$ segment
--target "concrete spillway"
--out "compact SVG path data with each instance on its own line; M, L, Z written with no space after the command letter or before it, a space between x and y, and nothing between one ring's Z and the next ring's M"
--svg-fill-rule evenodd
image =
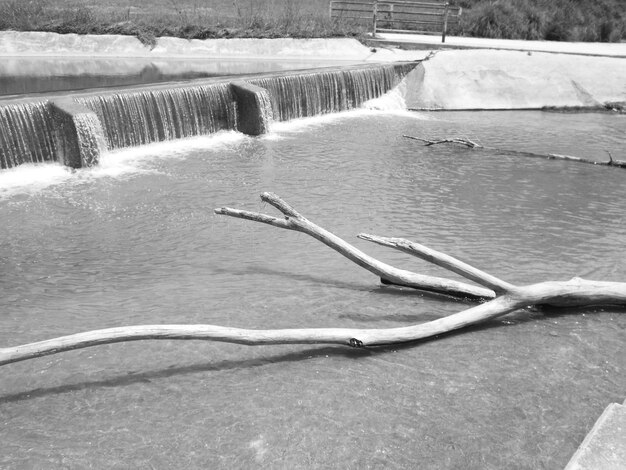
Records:
M441 51L419 65L422 76L412 87L413 96L407 104L409 108L458 110L479 109L540 109L546 107L598 107L610 102L623 102L626 98L626 59L602 57L573 56L558 54L486 50L468 50L464 51Z
M69 97L14 102L0 107L0 167L9 168L24 163L51 161L60 161L72 167L90 166L97 163L99 154L107 150L211 133L223 130L236 130L255 135L266 132L272 119L280 121L352 109L391 90L415 67L415 62L380 65L371 65L255 77L233 83L227 80L215 81L195 81L188 84L172 86L163 85L99 93L80 94Z

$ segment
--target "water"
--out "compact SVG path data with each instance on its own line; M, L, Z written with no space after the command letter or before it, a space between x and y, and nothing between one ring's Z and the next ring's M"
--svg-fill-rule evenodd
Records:
M273 117L281 122L297 118L315 116L328 113L353 109L359 107L367 101L381 96L396 86L405 75L415 68L415 63L404 63L359 69L355 68L342 70L326 71L262 78L250 82L268 90L272 100Z
M227 82L208 85L117 93L103 96L98 95L77 99L78 102L95 111L105 130L108 149L113 149L197 135L202 135L235 128L236 119L232 96Z
M0 157L0 169L13 167L25 162L33 163L38 162L51 161L55 159L57 145L54 138L55 131L51 111L45 103L25 103L23 104L12 104L5 106L0 106Z
M70 57L5 57L0 63L0 96L8 97L26 94L51 93L113 87L150 84L178 80L182 81L203 78L307 69L336 65L338 61L320 60L275 60L197 59L187 58L178 60L169 58L118 58L114 57L100 58ZM345 64L353 64L355 61L341 61Z
M96 92L73 96L73 101L96 113L104 134L102 138L100 126L82 127L80 129L98 129L97 135L79 137L81 150L84 142L99 142L105 139L108 150L185 137L215 133L220 130L236 129L237 117L235 98L226 80L216 81L199 81L182 85L141 88L104 93ZM359 66L310 72L296 72L282 76L272 75L248 80L269 90L274 117L283 120L351 109L361 106L365 101L379 97L393 88L408 73L415 67L413 62L387 65ZM0 106L0 168L10 168L19 164L46 161L60 161L68 142L61 141L69 135L57 133L50 108L56 105L48 98L36 103L28 98ZM98 148L86 148L82 154L96 155L100 153ZM93 157L80 159L93 162Z
M275 125L271 134L257 139L230 132L115 152L104 157L100 167L72 173L55 164L45 164L46 177L29 165L0 174L0 265L0 345L14 345L96 328L147 323L205 323L255 328L324 327L398 327L430 320L465 309L468 304L379 285L378 280L306 235L212 214L214 207L228 206L276 214L257 198L261 191L275 191L306 216L384 261L416 271L448 275L426 263L354 238L360 232L406 237L456 256L516 284L580 276L597 280L626 280L624 170L447 147L424 147L401 134L433 137L453 130L488 144L526 145L567 154L571 141L587 157L611 142L624 149L623 116L564 115L533 112L409 114L359 111ZM425 342L373 350L307 346L250 347L204 342L146 341L85 349L14 364L0 368L0 468L33 468L312 468L562 468L607 404L625 399L626 318L621 310L608 308L595 311L523 311L472 329ZM596 143L581 137L586 129L595 129Z

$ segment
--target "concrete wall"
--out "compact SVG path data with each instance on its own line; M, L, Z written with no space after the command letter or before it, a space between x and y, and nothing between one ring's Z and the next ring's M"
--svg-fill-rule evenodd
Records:
M269 128L272 117L272 110L268 92L263 88L241 81L237 81L230 84L231 89L235 97L237 112L237 130L245 134L252 135L260 135L269 132Z
M83 106L78 104L70 98L56 100L50 103L51 110L55 124L55 134L57 145L57 156L59 161L65 165L74 168L81 168L88 167L98 164L100 156L107 149L101 124L96 114L92 111Z
M546 107L564 108L569 107L602 107L606 102L626 102L626 59L529 52L485 50L462 50L456 51L440 51L433 57L421 63L417 68L423 68L423 77L412 85L412 96L407 98L407 107L419 109L540 109Z

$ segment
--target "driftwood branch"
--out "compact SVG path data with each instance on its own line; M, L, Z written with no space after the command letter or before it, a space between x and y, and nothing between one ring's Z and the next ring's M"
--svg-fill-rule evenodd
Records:
M493 298L495 294L492 290L458 281L415 273L410 271L397 268L382 262L368 255L339 237L311 222L273 193L262 193L261 199L281 211L286 216L281 219L264 214L228 208L215 209L215 213L263 223L286 229L298 231L309 235L333 249L355 263L378 276L386 283L409 287L426 291L445 294L456 297L475 299L488 299Z
M563 160L596 165L617 167L622 168L626 168L626 161L622 161L613 159L611 154L607 151L609 158L608 162L597 161L574 156L550 153L548 154L543 154L525 151L498 148L481 145L471 140L464 138L457 138L433 140L426 139L419 137L407 135L403 135L404 138L424 142L424 146L429 146L441 144L456 144L475 149L479 149L492 151L496 151L502 154L542 158L554 160Z
M33 358L94 346L127 341L164 339L171 340L209 340L250 345L289 344L335 344L356 347L368 347L421 340L496 318L526 306L545 304L565 306L612 305L626 305L626 283L595 282L576 278L566 282L549 282L514 288L508 293L488 302L436 320L412 326L383 329L322 328L257 330L208 325L150 325L130 326L90 331L34 343L0 349L0 366Z
M577 278L564 282L546 282L525 286L513 285L452 257L407 240L361 234L360 238L404 251L441 266L485 286L487 292L497 291L498 296L494 299L463 311L429 322L404 327L380 329L330 328L281 329L262 330L235 328L211 325L149 325L129 326L96 330L13 347L0 348L0 366L29 359L97 345L129 341L166 339L171 340L207 340L252 345L285 344L339 344L358 348L415 341L449 332L492 319L531 305L548 305L570 307L618 305L626 305L626 283L593 281ZM216 210L218 213L308 233L361 265L365 264L370 271L380 270L377 262L337 237L311 223L274 194L266 193L261 197L286 215L281 219L262 214L225 208ZM395 269L383 264L383 275L388 268Z
M366 234L359 234L358 238L374 242L381 245L391 247L418 257L431 263L449 270L492 290L497 294L510 291L513 287L512 285L457 259L414 242L400 238L389 238Z
M438 145L436 144L450 143L457 144L472 148L482 148L481 145L468 139L462 138L443 139L437 140L430 140L414 136L403 135L403 137L414 140L420 141L425 143L425 146Z

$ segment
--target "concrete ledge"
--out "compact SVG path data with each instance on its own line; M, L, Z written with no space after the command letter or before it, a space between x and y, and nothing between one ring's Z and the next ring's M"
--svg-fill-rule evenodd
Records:
M106 149L106 144L101 124L96 114L87 108L77 103L70 98L56 100L50 103L55 126L55 138L57 146L57 157L60 162L67 166L74 168L89 167L98 164L100 156Z
M254 136L264 134L268 132L270 123L273 120L271 103L268 91L264 88L241 81L231 82L230 86L236 101L237 115L237 130L243 133Z
M609 470L626 469L626 405L621 405L617 403L613 403L606 408L567 465L565 470Z
M519 51L528 51L552 53L626 58L626 43L577 42L497 39L484 38L447 36L445 44L441 42L441 36L429 35L394 33L377 33L375 38L368 38L367 43L371 45L379 45L394 46L412 50L423 49L483 49Z

